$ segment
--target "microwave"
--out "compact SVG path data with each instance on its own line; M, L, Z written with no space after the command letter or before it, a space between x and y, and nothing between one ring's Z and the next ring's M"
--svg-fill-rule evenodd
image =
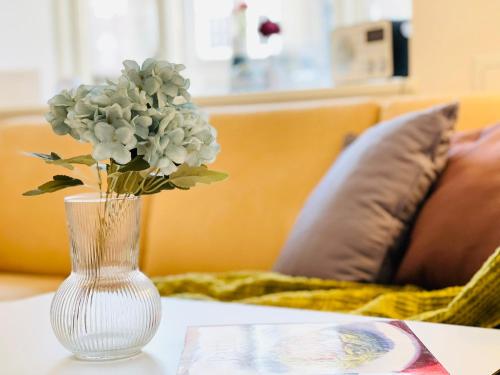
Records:
M332 59L332 78L335 83L356 82L400 76L408 76L408 44L411 28L409 21L377 21L337 28L331 33Z

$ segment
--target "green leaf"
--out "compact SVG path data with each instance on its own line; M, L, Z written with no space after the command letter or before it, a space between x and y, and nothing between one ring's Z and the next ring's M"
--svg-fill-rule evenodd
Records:
M73 157L66 159L61 159L61 162L64 162L72 164L81 164L89 166L91 166L97 163L96 161L91 155L87 154L88 155L82 155ZM57 161L55 161L54 164L57 164Z
M123 172L122 169L108 174L108 183L110 191L119 194L148 195L157 193L166 190L171 190L175 188L184 189L188 189L194 186L198 183L203 183L208 184L214 182L223 180L228 177L226 173L219 172L208 170L206 166L194 167L190 167L186 165L181 165L176 172L172 173L169 177L144 174L139 171L129 171Z
M113 162L112 158L110 164L105 164L106 166L107 174L109 175L113 174L118 171L119 165Z
M171 183L167 177L159 176L144 176L137 171L133 171L123 172L119 171L109 175L108 178L108 182L111 192L118 194L132 194L137 196L142 195L148 195L157 193L163 190L171 190L176 187Z
M121 167L119 169L120 172L137 171L141 171L150 168L150 164L145 160L144 160L142 156L138 155L133 159L129 162Z
M62 159L56 153L52 152L50 153L52 154L47 154L32 152L26 152L26 155L39 158L45 161L50 161Z
M57 153L51 152L51 154L35 153L26 153L30 156L36 157L42 159L47 163L61 166L70 170L73 170L74 168L72 164L83 164L89 166L96 164L96 162L91 155L82 155L66 159L62 159Z
M161 176L150 176L147 177L144 185L140 192L140 195L146 195L155 194L160 192L164 190L172 190L176 187L171 183L167 177Z
M53 176L53 180L47 182L41 185L36 189L23 193L24 196L30 196L41 195L41 194L54 192L69 187L83 185L83 181L64 175L57 175Z
M191 167L186 164L182 164L178 169L169 176L169 181L174 185L179 188L184 189L188 189L194 186L198 183L208 184L226 179L229 176L223 172L214 171L210 170L205 166L203 165L199 167Z
M144 179L144 178L139 172L135 171L122 172L118 171L108 175L108 180L109 190L117 194L131 194L138 195L141 189L141 185Z

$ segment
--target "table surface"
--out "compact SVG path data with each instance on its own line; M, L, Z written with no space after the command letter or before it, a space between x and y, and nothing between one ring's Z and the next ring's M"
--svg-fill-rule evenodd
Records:
M352 315L283 308L276 308L227 303L209 302L166 298L162 299L163 316L161 324L156 335L138 356L127 359L99 363L79 361L61 346L52 332L49 317L49 308L53 294L47 294L36 297L8 302L0 302L0 374L16 375L71 374L111 374L115 375L136 374L147 374L151 375L164 374L175 375L180 357L183 349L186 327L196 325L240 324L257 323L344 323L373 318ZM451 374L491 375L500 368L500 330L415 322L409 321L408 325Z

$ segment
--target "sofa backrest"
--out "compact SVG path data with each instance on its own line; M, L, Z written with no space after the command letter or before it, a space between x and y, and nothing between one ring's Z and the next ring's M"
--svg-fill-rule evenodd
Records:
M255 113L216 115L211 119L219 133L219 140L223 151L213 169L228 171L230 179L220 184L198 187L190 191L173 191L146 198L143 202L141 256L142 268L151 275L198 270L209 271L250 268L266 269L271 266L304 200L341 149L346 134L353 133L358 134L377 121L379 108L375 102L360 101L340 102L325 107ZM23 155L21 151L56 152L62 156L88 153L90 147L53 134L48 125L18 124L9 126L0 125L0 171L1 178L0 191L2 198L0 221L0 271L48 274L67 274L70 269L69 247L65 221L63 197L69 194L80 193L79 189L63 191L39 197L22 197L22 193L50 179L53 175L68 172L60 167L47 165Z
M171 191L149 197L143 201L142 253L141 262L143 270L152 275L197 271L216 271L246 269L270 269L306 198L341 150L346 134L358 134L381 119L386 119L405 112L453 100L449 98L412 98L384 100L381 104L373 100L343 101L314 108L279 109L265 112L213 114L212 122L218 130L222 151L213 168L229 172L230 178L222 183L197 187L190 191ZM64 191L39 197L21 197L22 192L33 188L65 170L22 155L21 151L57 152L64 156L88 153L88 146L53 134L48 125L0 125L0 271L51 274L67 274L69 270L69 247L65 221L63 197L79 191ZM461 108L458 125L459 130L478 128L500 120L500 96L469 96L460 98Z
M0 271L54 274L66 274L69 268L68 244L64 214L63 199L65 193L60 192L40 197L24 197L21 193L35 188L42 183L51 179L53 175L64 174L65 170L58 167L47 165L38 160L25 156L22 152L31 151L49 153L53 151L63 156L84 152L80 144L66 140L53 134L48 125L0 125L0 180L1 213L0 218Z
M23 152L36 152L49 153L53 151L64 157L74 156L89 153L89 146L54 134L48 124L17 124L0 126L0 271L64 275L68 274L70 267L69 246L63 200L64 196L81 192L88 192L88 189L76 188L34 197L21 196L23 192L33 189L52 178L55 174L76 174L78 169L71 172L61 167L46 164L35 158L26 156ZM91 175L87 166L80 170L97 182L97 177Z
M500 95L469 95L460 97L447 96L437 97L420 97L396 98L384 101L381 106L380 119L385 120L408 112L426 108L430 106L454 101L458 101L460 104L459 114L456 129L460 131L475 129L500 122Z
M210 119L217 129L222 150L213 168L228 172L230 179L218 184L197 187L190 191L174 191L154 196L150 213L143 267L151 275L192 271L211 271L253 269L270 269L277 256L296 217L309 193L329 167L341 149L346 133L360 133L378 120L378 105L373 102L363 102L356 104L333 105L328 107L294 110L284 110L262 113L247 113L215 115Z

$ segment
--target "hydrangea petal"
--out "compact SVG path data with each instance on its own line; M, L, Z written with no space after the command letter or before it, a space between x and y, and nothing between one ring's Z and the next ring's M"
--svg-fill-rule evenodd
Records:
M133 120L134 125L148 128L147 127L151 126L152 122L152 121L151 117L145 116L136 116Z
M167 84L162 86L162 92L167 95L171 97L176 97L178 93L178 88L176 85L172 84Z
M153 70L156 63L156 60L152 58L147 58L143 63L141 69L143 71L148 74L151 74L152 69Z
M106 114L108 118L112 121L116 119L121 119L123 116L123 111L119 104L116 103L111 106L106 108Z
M180 88L179 91L179 95L180 95L184 98L186 102L189 102L191 100L191 96L187 90L183 88Z
M73 102L69 96L64 94L64 92L55 96L49 100L48 104L55 106L69 106L73 104Z
M155 77L148 77L144 82L144 90L145 90L147 94L152 95L158 91L161 86L161 81L159 78Z
M52 128L55 134L60 135L65 135L69 133L70 129L66 124L62 123L58 123L56 124L52 124Z
M94 146L92 153L92 157L96 160L100 161L109 159L111 157L112 153L111 147L112 143L100 143Z
M185 79L181 76L177 74L172 79L172 83L180 87L184 85L185 83Z
M114 135L115 139L123 144L126 144L130 142L134 134L134 131L129 127L120 127L114 131Z
M218 149L217 145L208 146L206 145L202 145L199 152L200 157L206 160L210 160L211 161L216 155L219 150Z
M187 103L187 101L185 97L181 96L176 96L173 100L173 104L176 105L182 105Z
M124 164L128 163L131 159L131 155L130 151L126 149L123 145L116 143L112 143L110 146L111 156L116 162L120 164Z
M138 71L140 68L139 64L136 61L132 60L126 60L124 61L123 62L123 66L124 66L126 70L134 70Z
M165 157L161 158L160 158L156 164L156 167L161 169L170 166L170 164L173 164L171 160L169 158Z
M138 112L144 112L148 109L146 104L133 103L131 106L131 109Z
M167 66L168 67L163 68L160 73L159 75L161 79L165 82L165 81L169 81L172 77L174 73L174 70Z
M168 136L173 143L177 145L181 145L183 141L184 137L184 132L181 128L177 128L172 131L168 133Z
M165 149L165 155L174 162L178 164L180 164L184 163L187 153L186 149L180 146L169 143Z
M123 119L119 119L112 121L112 123L111 124L113 128L117 129L121 127L130 127L130 126L129 122Z
M80 138L84 141L88 142L94 145L98 143L99 143L99 141L97 137L95 135L93 131L87 130L82 134Z
M201 162L198 156L198 152L189 152L186 157L185 159L185 163L192 167L199 166L201 165Z
M172 111L166 115L160 122L158 130L158 134L162 135L169 124L175 117L175 111Z
M163 150L167 147L170 142L170 138L167 136L162 136L164 137L160 137L159 143L159 147L162 151Z
M168 97L162 92L157 92L157 96L158 104L159 106L163 106L167 105L168 101Z
M148 128L140 126L137 126L135 129L135 134L144 139L148 138L149 132Z
M100 95L99 95L92 97L92 103L93 103L100 106L108 106L112 104L111 102L111 98L106 95L102 94Z
M100 122L96 124L94 129L95 135L100 141L105 142L110 142L113 140L113 136L115 132L115 128L108 124L103 122Z
M159 165L158 167L160 170L164 175L168 175L176 171L177 169L176 165L171 161L167 158L163 158L159 160L157 164L161 164L159 163L162 162L162 166L160 167ZM169 162L167 163L166 161L164 164L164 160Z

